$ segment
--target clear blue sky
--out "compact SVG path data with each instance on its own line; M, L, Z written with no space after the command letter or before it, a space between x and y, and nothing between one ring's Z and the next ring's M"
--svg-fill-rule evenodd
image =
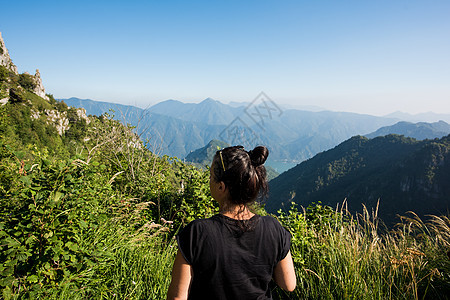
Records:
M75 97L137 105L143 107L168 99L197 102L209 97L225 102L234 101L251 101L262 90L279 104L315 105L333 110L358 112L380 115L399 110L412 113L431 111L450 114L450 1L389 0L385 1L151 1L16 1L3 1L1 7L0 30L13 60L20 72L40 70L47 92L58 98Z

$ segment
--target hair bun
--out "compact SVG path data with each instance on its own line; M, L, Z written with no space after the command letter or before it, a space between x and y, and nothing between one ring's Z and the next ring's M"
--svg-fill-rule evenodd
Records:
M249 151L248 153L251 160L252 165L254 165L256 167L261 165L265 163L269 154L269 153L268 149L264 146L258 146L254 148L255 149Z

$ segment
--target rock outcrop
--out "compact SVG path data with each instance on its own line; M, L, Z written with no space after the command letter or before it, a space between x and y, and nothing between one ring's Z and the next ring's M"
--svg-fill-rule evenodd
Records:
M0 87L0 105L2 105L6 104L9 100L9 90L10 92L9 88L7 88L1 89ZM4 97L5 96L7 97Z
M18 74L18 72L17 68L13 63L11 59L8 51L6 47L2 37L1 32L0 33L0 64L16 74Z
M46 95L44 85L43 87L42 81L39 70L37 68L34 76L35 86L34 90L33 92L37 95L48 101L49 99L50 98Z
M89 124L90 123L90 119L89 118L86 114L86 110L83 108L77 108L76 111L77 115L80 119L84 119L86 122L86 124Z
M14 65L11 59L0 32L0 65L3 66L10 71L15 72L13 73L18 74L17 66ZM33 79L34 81L34 87L33 92L37 95L48 101L49 97L45 93L45 89L43 85L40 73L38 69L37 69ZM4 104L8 101L9 97L4 98L0 97L0 104ZM4 95L4 91L0 91L0 96ZM29 74L26 71L25 74Z
M60 112L56 110L51 110L45 109L44 111L47 116L47 124L55 126L56 130L57 130L58 134L62 136L65 132L67 130L70 128L69 124L69 120L67 117L67 112Z

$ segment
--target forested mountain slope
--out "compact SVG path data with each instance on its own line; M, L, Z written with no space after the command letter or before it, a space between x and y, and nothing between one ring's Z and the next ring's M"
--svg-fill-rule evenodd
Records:
M378 200L380 201L379 216L388 223L394 223L396 214L403 214L408 211L413 211L422 216L428 214L446 214L450 206L450 135L440 139L421 141L397 135L390 135L372 139L356 136L342 143L333 149L323 152L282 174L270 182L270 196L266 207L270 212L289 205L293 201L306 207L313 202L321 201L325 204L335 207L337 203L341 203L346 199L350 211L360 211L363 203L369 208L375 208Z

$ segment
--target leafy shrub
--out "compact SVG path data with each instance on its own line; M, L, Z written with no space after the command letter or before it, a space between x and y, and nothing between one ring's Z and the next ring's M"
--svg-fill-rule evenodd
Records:
M18 83L24 88L28 90L32 91L36 88L36 84L34 76L31 76L33 75L23 73L19 75Z
M55 106L58 111L63 112L68 111L69 108L68 108L67 104L63 101L56 101Z
M26 101L26 97L24 91L23 91L18 88L11 88L10 91L10 102L13 103L21 103Z
M190 165L183 164L179 162L177 164L178 170L177 177L180 178L183 184L183 189L179 192L182 199L178 212L177 217L184 225L196 219L211 217L219 212L218 203L211 196L209 188L209 170L202 170Z
M50 104L55 106L57 102L54 97L53 94L47 94L45 95L49 98L49 102Z
M92 170L82 165L78 165L68 161L52 162L44 158L31 166L22 163L10 164L10 167L16 167L19 171L12 177L14 184L8 191L9 197L1 203L2 226L1 236L2 252L1 283L3 287L12 286L17 288L29 285L36 288L40 285L55 284L74 271L94 264L96 256L85 255L95 249L80 249L79 244L88 230L95 230L104 219L101 208L95 198L89 199L94 194L108 194L101 185L94 187L83 183L92 181L86 177L92 177ZM33 293L33 288L27 292Z
M127 247L132 251L139 251L137 242L144 240L155 242L158 235L163 240L168 229L143 218L146 204L121 198L113 191L110 179L105 171L106 166L94 161L88 164L79 159L63 160L51 160L45 154L34 152L35 160L29 164L24 162L21 155L13 151L1 155L7 159L2 159L1 167L2 175L1 180L10 181L2 192L0 207L0 243L1 247L0 262L0 283L5 298L18 293L33 298L44 295L63 285L75 290L86 284L91 287L82 294L84 299L96 294L95 288L102 275L115 265L116 255L122 255ZM88 281L78 276L89 276ZM110 285L106 279L105 288Z
M1 83L7 80L9 73L9 72L4 66L0 65L0 83Z

